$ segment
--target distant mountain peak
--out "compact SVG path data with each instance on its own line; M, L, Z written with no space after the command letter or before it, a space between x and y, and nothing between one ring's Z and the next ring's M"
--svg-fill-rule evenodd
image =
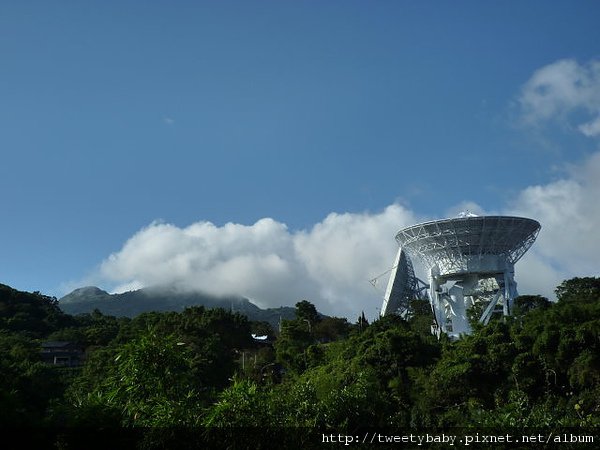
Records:
M87 286L80 288L76 289L59 300L59 304L76 303L85 302L93 300L97 300L95 301L106 299L111 297L111 294L95 286Z
M88 295L92 294L99 295L110 295L108 292L101 289L95 286L86 286L74 290L71 294L84 294Z

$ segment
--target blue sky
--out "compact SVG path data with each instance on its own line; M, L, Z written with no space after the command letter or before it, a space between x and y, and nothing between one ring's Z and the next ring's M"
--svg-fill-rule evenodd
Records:
M110 291L147 285L158 277L159 281L204 280L193 288L221 292L229 288L272 305L308 297L332 312L353 278L365 279L390 265L394 250L393 231L408 221L444 217L466 204L479 212L518 212L551 223L557 212L552 190L575 184L583 199L593 191L600 131L593 131L599 110L600 4L594 1L516 2L301 1L39 2L4 1L0 6L0 204L0 282L28 291L38 290L59 297L78 285L94 283ZM549 243L538 252L548 280L588 269L591 274L600 270L594 259L578 266L579 253L566 268ZM272 293L247 287L247 277L278 286ZM159 272L167 278L146 271L147 261L172 261ZM372 233L364 256L349 229L360 235ZM272 238L282 245L265 254L264 244ZM193 225L211 223L210 239ZM177 234L199 239L183 246ZM186 255L186 249L198 244L196 255ZM591 226L597 215L581 217ZM333 245L326 256L316 252ZM547 200L543 209L536 194ZM175 234L165 241L161 232ZM581 199L581 211L590 207Z

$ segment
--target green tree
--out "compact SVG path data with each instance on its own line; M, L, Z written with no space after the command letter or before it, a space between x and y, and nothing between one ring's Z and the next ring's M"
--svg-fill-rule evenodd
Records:
M296 304L296 319L300 321L305 321L309 323L309 328L315 325L320 321L320 317L317 311L315 306L307 300L302 300Z
M559 301L567 301L571 300L584 301L586 300L591 301L598 301L600 298L600 277L584 277L582 278L576 277L571 279L563 281L555 290L556 295Z
M247 380L236 380L233 385L227 388L220 393L216 403L210 408L203 421L203 425L221 427L263 427L268 425L273 421L270 415L268 397L255 383Z
M357 327L359 332L361 332L369 326L369 323L365 316L364 311L362 311L360 316L358 318L356 324Z
M105 380L90 393L74 402L75 415L86 417L86 409L98 410L100 406L107 410L121 410L122 424L128 425L154 427L158 426L195 425L200 422L203 402L200 393L203 385L193 366L194 356L187 344L170 335L163 336L152 331L125 345L117 352L112 369Z
M331 317L325 317L313 327L313 334L316 339L321 342L329 342L345 338L349 335L351 326L345 318Z
M21 334L0 331L0 377L3 381L0 387L0 423L5 426L38 426L44 423L47 411L53 401L60 398L64 390L64 384L58 371L40 361L38 344L33 340Z
M275 344L276 354L277 361L282 364L285 368L293 373L299 374L305 370L307 366L307 358L306 351L310 345L314 344L315 341L309 332L305 324L298 320L291 321L283 321L281 333Z
M0 330L7 330L20 333L24 333L35 338L41 338L61 328L74 325L74 321L72 317L63 313L58 306L58 302L56 298L43 295L38 292L30 293L18 291L0 283Z

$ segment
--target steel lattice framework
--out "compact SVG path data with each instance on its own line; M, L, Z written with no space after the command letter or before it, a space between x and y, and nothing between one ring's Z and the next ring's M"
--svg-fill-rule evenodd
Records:
M396 264L402 263L402 254L406 251L405 259L410 263L410 257L417 258L423 262L429 272L429 295L435 322L431 332L438 334L443 332L455 337L471 332L470 321L474 318L485 324L495 312L510 316L514 299L518 295L514 278L514 265L533 244L541 228L540 224L532 219L508 216L477 216L470 214L462 214L457 218L431 221L404 228L397 233L396 240L400 247ZM408 282L411 278L401 273L393 273L389 281L382 315L391 312L389 306L405 304L397 300L411 291L413 282ZM446 287L447 282L454 282L450 287Z
M423 293L424 289L419 285L420 281L415 275L413 266L410 257L400 248L397 254L394 266L391 270L390 281L387 287L381 311L383 315L394 313L406 318L410 316L411 312L411 302L418 299L421 300L426 299Z

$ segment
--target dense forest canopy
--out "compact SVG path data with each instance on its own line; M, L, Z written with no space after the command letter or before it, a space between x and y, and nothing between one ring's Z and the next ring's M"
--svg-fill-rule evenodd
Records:
M556 287L556 303L539 296L518 297L514 316L491 321L487 326L475 326L473 334L454 342L442 337L439 341L428 332L431 321L428 305L416 302L409 320L390 315L369 324L362 314L354 324L342 318L321 316L308 300L296 304L296 320L284 320L279 331L266 322L250 322L245 316L222 309L208 309L201 306L187 308L182 312L147 312L132 318L118 318L97 312L73 316L62 313L55 299L38 293L24 293L0 284L0 378L0 421L6 426L47 427L284 427L314 427L339 431L370 427L549 427L600 427L600 278L573 278ZM43 363L39 352L42 342L73 342L84 350L83 364L69 367ZM269 336L263 340L253 339L252 334Z

